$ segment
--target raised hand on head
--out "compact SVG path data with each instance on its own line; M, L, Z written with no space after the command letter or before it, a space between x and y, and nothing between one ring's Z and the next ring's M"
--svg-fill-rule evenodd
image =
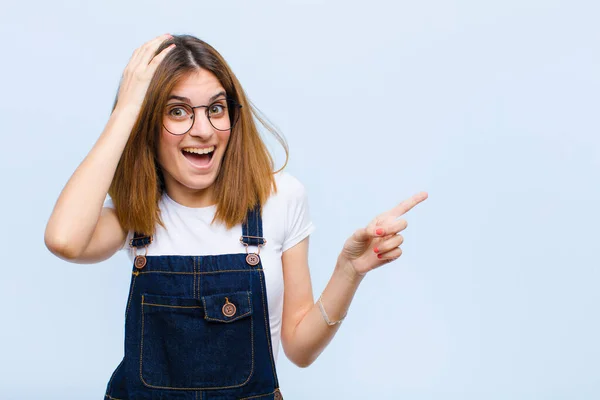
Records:
M160 53L155 54L159 47L164 41L172 39L172 35L168 34L163 34L145 43L134 51L123 73L122 79L119 88L116 107L124 108L131 107L137 110L140 109L144 99L151 80L158 66L166 56L175 46L175 44L166 47Z

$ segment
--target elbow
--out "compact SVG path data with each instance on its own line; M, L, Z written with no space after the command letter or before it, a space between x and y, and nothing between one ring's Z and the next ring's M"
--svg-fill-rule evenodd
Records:
M44 239L45 246L51 253L60 258L67 261L71 261L75 260L79 256L79 252L74 249L69 245L69 241L65 240L62 240L50 235L46 232Z
M294 364L295 365L300 368L306 368L310 366L310 365L315 361L307 358L303 358L301 359L295 360L291 360Z
M323 350L323 348L313 346L313 345L298 340L285 332L282 332L281 343L285 354L289 361L290 361L299 368L306 368L313 364Z
M286 351L286 355L291 362L298 367L303 368L307 368L316 360L317 356L314 356L306 352L292 353L294 352L287 353Z

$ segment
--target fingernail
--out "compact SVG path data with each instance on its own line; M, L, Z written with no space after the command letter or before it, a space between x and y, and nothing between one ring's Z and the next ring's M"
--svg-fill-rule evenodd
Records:
M375 253L379 253L379 251L378 247L375 247L374 250Z
M376 256L380 259L383 257L381 256L383 255L379 254Z
M381 236L382 234L383 236L384 230L382 228L378 228L376 231L376 234Z

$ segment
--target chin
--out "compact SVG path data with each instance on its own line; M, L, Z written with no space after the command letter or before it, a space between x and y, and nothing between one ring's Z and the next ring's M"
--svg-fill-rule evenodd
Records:
M194 190L201 190L206 189L212 186L216 180L216 176L212 176L212 174L209 176L191 176L187 174L177 180L180 184Z

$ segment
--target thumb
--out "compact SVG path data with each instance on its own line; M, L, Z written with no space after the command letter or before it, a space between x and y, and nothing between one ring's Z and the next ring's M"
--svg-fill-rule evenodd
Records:
M359 228L354 234L355 240L362 242L369 242L372 238L376 237L385 236L385 231L383 228L375 226L376 227Z

